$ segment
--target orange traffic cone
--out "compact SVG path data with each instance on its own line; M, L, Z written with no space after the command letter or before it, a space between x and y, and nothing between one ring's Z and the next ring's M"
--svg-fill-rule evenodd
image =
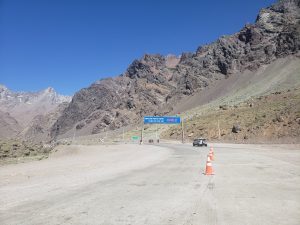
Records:
M214 154L213 147L210 147L209 156L210 154L210 158L213 162L214 158Z
M208 152L210 153L208 155L211 161L214 161L214 156L212 152Z
M205 175L214 175L213 172L212 164L210 158L209 154L207 160L206 164L206 168Z

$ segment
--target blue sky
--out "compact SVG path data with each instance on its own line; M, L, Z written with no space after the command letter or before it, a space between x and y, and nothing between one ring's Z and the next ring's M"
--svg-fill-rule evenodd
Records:
M6 0L0 0L0 83L15 91L37 91L50 86L62 94L71 95L82 88L88 86L93 82L102 78L118 75L125 71L128 66L134 59L139 58L146 53L174 54L178 55L184 52L195 51L198 46L215 41L220 35L236 33L247 23L253 23L260 9L270 5L276 1L272 0L253 0L249 1L233 0L115 0Z

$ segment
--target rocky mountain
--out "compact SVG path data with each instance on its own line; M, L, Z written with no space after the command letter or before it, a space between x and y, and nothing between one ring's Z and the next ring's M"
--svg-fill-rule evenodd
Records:
M3 85L0 85L0 119L2 125L0 129L0 137L8 137L10 138L18 136L24 129L27 130L31 125L34 118L41 116L46 116L56 110L59 105L65 102L70 102L72 97L60 95L55 92L53 88L48 88L44 90L37 92L13 92ZM7 131L11 130L11 132Z
M68 105L68 102L64 102L60 104L54 109L46 114L42 114L35 116L32 120L22 131L19 135L23 139L32 142L47 142L51 140L50 134L51 130L51 128L63 111Z
M8 137L14 137L20 132L22 128L21 127L16 120L12 117L11 117L9 113L0 111L0 139Z
M12 108L25 103L26 104L34 104L38 102L46 101L50 104L52 105L59 104L63 102L69 102L72 98L68 96L58 95L53 88L49 87L44 90L37 92L14 92L10 90L5 86L0 84L0 97L1 107Z
M218 80L227 78L235 74L249 70L253 71L278 59L292 55L299 56L300 44L300 0L281 0L275 4L260 11L254 24L248 24L238 32L229 36L223 36L211 44L199 47L194 53L184 53L179 57L174 56L150 55L146 54L141 59L133 61L126 71L118 77L97 81L89 87L81 90L75 94L72 100L62 113L51 129L51 136L56 137L63 134L68 135L75 130L80 134L98 133L107 129L115 129L127 124L133 124L138 122L143 115L161 115L172 111L173 107L185 96L193 95Z

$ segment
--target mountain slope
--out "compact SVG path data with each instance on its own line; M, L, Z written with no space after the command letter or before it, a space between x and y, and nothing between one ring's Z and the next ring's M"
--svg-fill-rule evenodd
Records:
M39 92L14 92L2 85L0 85L0 110L7 112L18 121L18 123L24 127L28 125L28 124L34 117L38 115L42 115L46 114L63 102L70 102L71 97L67 96L63 96L56 93L53 88L48 88Z
M186 135L185 139L190 141L194 138L201 137L206 137L210 142L223 141L246 143L290 143L300 143L300 88L295 88L282 91L278 91L254 98L250 100L231 105L224 104L217 107L212 107L208 110L206 104L202 108L193 109L193 112L185 112L184 118L185 118L184 126ZM166 139L175 139L180 140L181 136L181 130L179 126L174 126L161 132L160 137Z
M272 62L279 58L284 58L290 55L297 55L300 48L300 0L283 0L266 9L261 10L255 23L247 25L238 33L220 38L215 42L209 45L199 47L195 53L183 53L180 58L157 55L146 55L139 60L135 60L122 75L116 78L112 78L100 81L76 93L72 101L52 128L51 136L54 137L65 134L69 137L75 129L82 134L98 133L107 129L115 129L127 124L133 124L138 122L142 116L166 114L174 110L180 99L197 93L216 82L216 80L221 80L246 71L255 71L259 68Z
M0 85L0 112L1 110L0 118L2 126L0 128L0 137L13 138L17 137L22 137L22 131L27 129L31 126L33 119L39 116L45 116L49 113L56 110L59 105L64 102L70 102L71 97L67 96L63 96L56 93L53 88L48 88L39 92L13 92L3 85Z
M217 107L222 104L232 105L249 100L256 97L272 93L278 91L282 91L296 88L300 86L300 57L294 56L290 56L278 59L267 65L261 66L257 71L251 71L247 70L241 73L234 74L226 79L220 80L198 92L192 95L184 97L173 109L172 113L183 112L195 108L195 106L204 106Z
M11 117L9 113L0 111L0 139L8 138L11 137L15 137L20 132L22 128L21 127L16 120L12 117Z
M26 140L33 142L42 142L42 141L46 142L51 140L50 134L51 130L50 130L53 125L61 114L64 109L68 106L68 102L64 102L64 103L59 104L56 108L46 114L42 114L35 116L29 124L22 131L18 136Z

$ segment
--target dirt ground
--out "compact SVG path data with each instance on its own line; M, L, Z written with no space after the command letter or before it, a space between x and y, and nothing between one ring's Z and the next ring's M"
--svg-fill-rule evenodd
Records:
M58 224L93 224L97 225L126 224L167 224L171 225L212 224L236 225L245 224L279 224L288 225L299 224L300 218L300 145L260 145L214 144L215 158L213 165L215 172L215 176L207 176L203 174L205 167L206 157L209 148L196 148L188 144L163 144L159 146L147 145L123 145L110 146L67 146L59 147L48 159L0 167L0 224L6 225L23 224L37 225Z

